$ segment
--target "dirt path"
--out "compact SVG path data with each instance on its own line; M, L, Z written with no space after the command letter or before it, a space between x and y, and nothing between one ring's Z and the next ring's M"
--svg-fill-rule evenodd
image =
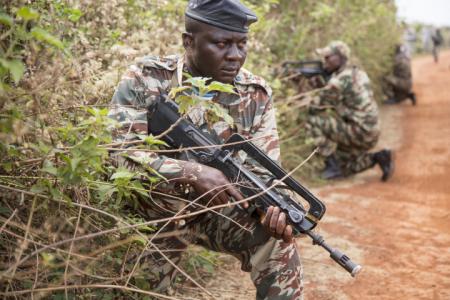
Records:
M364 267L361 273L355 280L333 262L324 250L310 244L310 238L299 239L298 243L304 265L306 300L389 299L422 299L445 300L450 299L450 52L442 53L440 64L435 65L430 56L414 59L413 68L418 105L414 108L409 101L399 105L381 107L383 125L379 148L392 148L396 154L396 170L392 179L386 183L380 182L381 170L374 169L314 191L327 204L327 213L321 223L319 230L330 245L337 247ZM238 262L228 257L229 264L217 277L205 285L218 299L254 299L255 290L247 274L239 270ZM204 299L202 293L193 293L197 295L187 299Z
M396 171L391 181L384 183L378 181L380 170L372 170L318 191L320 197L326 201L328 209L321 227L324 236L340 236L328 241L348 251L348 255L361 263L365 269L355 281L324 259L324 255L316 255L316 250L306 246L307 240L300 240L300 245L304 250L305 272L307 290L306 299L450 299L450 52L442 53L440 65L435 65L430 56L414 59L413 68L418 105L414 108L409 101L396 106L382 107L384 126L379 146L393 148L396 153ZM317 269L317 261L327 264Z

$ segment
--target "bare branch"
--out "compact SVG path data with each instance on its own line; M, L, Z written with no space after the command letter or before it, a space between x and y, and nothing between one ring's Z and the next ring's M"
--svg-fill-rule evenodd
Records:
M135 292L146 295L157 297L159 299L180 300L182 299L172 297L165 295L157 293L151 292L136 288L132 288L124 286L116 285L93 284L89 285L80 285L58 286L35 289L22 290L7 292L0 292L0 295L7 297L16 297L19 295L34 293L46 292L62 290L67 289L114 289L123 290L131 292Z

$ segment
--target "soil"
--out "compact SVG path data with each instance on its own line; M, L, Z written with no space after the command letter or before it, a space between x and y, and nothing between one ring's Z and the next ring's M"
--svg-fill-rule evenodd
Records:
M312 190L327 205L327 212L320 224L319 232L329 244L340 249L363 266L363 271L354 279L329 258L327 252L317 246L312 246L309 238L302 238L297 241L302 258L304 269L305 299L332 300L369 299L428 299L439 300L450 299L450 52L443 52L437 65L430 56L417 57L413 62L414 90L419 101L415 107L408 100L397 105L381 106L382 125L382 135L376 149L389 148L394 150L396 167L394 175L386 184L380 181L381 171L377 167L344 180L332 182L325 187ZM255 291L248 274L240 271L238 262L231 258L227 258L227 264L205 286L219 299L255 299ZM205 299L210 298L192 291L181 299Z

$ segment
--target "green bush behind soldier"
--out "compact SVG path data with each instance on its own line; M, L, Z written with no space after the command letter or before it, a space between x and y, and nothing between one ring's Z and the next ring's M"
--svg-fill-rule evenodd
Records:
M413 105L416 105L416 96L412 89L412 80L411 63L410 59L403 49L402 45L397 45L395 51L394 63L393 67L392 74L384 78L385 84L383 90L388 99L383 103L388 104L396 104L408 99L411 100Z
M116 90L111 103L110 117L119 121L123 127L116 133L116 141L127 141L139 138L147 133L147 107L163 91L168 94L170 88L182 85L184 71L193 76L209 77L217 81L232 84L237 94L214 93L209 96L227 110L234 120L235 127L231 128L223 119L210 126L222 142L235 131L247 138L259 138L254 142L274 160L279 160L279 144L271 89L263 79L242 68L247 54L247 36L248 26L257 20L255 14L236 0L213 1L191 0L188 5L185 19L186 31L182 36L185 55L162 58L149 56L138 60L124 75ZM189 219L184 223L171 223L164 231L180 231L177 235L156 239L152 241L161 250L169 250L166 254L174 264L178 264L183 252L190 243L198 244L210 249L231 254L241 261L243 270L251 272L251 278L257 289L257 299L302 299L302 271L299 257L293 238L292 227L286 224L286 216L276 208L270 207L262 222L259 215L250 215L240 207L234 206L219 211L230 219L211 212ZM127 151L127 157L117 154L117 163L130 169L145 172L149 166L167 179L156 189L167 196L141 198L139 211L147 219L152 220L173 216L199 195L210 192L200 201L204 205L226 204L232 198L242 200L242 196L220 171L193 161L183 161L178 155L164 156L142 151ZM143 256L139 269L154 291L168 291L175 277L176 270L169 262L154 251L149 251ZM198 126L205 125L205 111L197 107L188 116ZM251 161L244 162L252 167Z
M393 171L393 165L392 152L387 149L374 153L368 151L375 146L378 140L380 132L379 120L377 103L374 99L368 76L363 70L349 63L351 53L349 47L341 41L333 41L326 48L316 50L323 58L325 71L332 74L324 87L303 94L302 101L310 102L307 123L307 133L317 148L319 153L325 160L325 167L322 173L323 179L333 179L361 172L377 165L381 166L383 182L389 179Z

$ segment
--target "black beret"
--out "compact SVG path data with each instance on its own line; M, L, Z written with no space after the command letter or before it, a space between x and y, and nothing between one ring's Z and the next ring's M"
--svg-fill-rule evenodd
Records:
M256 14L237 0L190 0L187 8L185 14L189 17L198 21L217 27L227 30L232 31L245 33L248 32L248 26L257 21Z

